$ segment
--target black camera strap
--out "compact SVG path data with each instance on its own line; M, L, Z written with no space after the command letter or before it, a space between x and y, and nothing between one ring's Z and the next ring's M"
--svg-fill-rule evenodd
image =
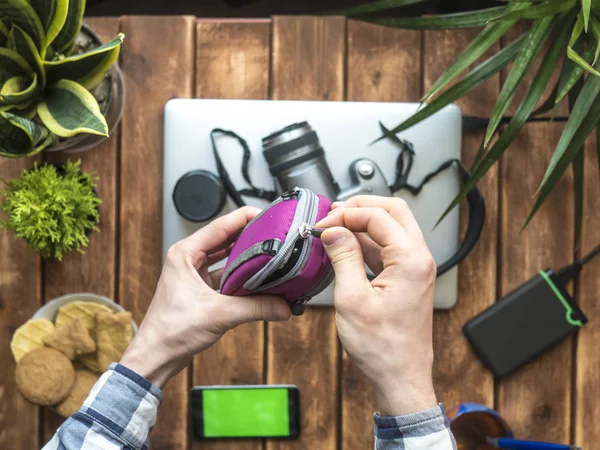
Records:
M415 154L412 143L401 139L392 134L389 138L399 146L400 150L396 163L396 177L394 183L389 186L393 193L406 189L413 195L418 195L422 189L430 180L456 164L463 184L467 182L472 175L459 159L451 159L441 164L437 170L426 175L418 185L412 185L407 182L412 167ZM438 265L437 272L438 277L460 263L470 252L477 242L485 222L486 211L485 202L479 189L476 185L467 195L467 202L469 206L469 219L466 234L456 253L443 263ZM380 128L387 136L389 131L380 121Z
M249 163L251 156L251 152L247 143L241 136L232 131L216 128L211 131L210 136L218 173L224 184L226 190L238 207L241 207L246 205L241 196L246 196L258 198L271 202L277 198L277 194L274 190L270 191L258 188L252 184L249 173ZM219 134L234 138L238 141L242 148L243 152L241 171L244 178L250 188L246 189L237 190L230 178L226 169L223 164L218 151L215 139L215 134Z

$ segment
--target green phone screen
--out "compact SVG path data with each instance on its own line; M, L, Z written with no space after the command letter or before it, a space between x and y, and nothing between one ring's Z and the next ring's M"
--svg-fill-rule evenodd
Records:
M205 437L233 437L290 436L288 398L288 390L284 388L268 388L266 389L207 389L202 391L203 433Z

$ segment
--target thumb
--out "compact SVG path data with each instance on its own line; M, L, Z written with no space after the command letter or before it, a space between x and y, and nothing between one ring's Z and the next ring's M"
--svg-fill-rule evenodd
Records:
M231 308L230 321L232 328L245 323L264 320L265 321L286 321L290 318L291 312L290 307L286 301L280 297L269 295L256 295L244 297L228 297L227 301Z
M360 244L355 235L344 227L332 227L323 232L321 238L332 264L334 269L337 281L336 286L343 286L344 290L350 292L358 289L362 290L365 285L368 281L364 264L364 260Z

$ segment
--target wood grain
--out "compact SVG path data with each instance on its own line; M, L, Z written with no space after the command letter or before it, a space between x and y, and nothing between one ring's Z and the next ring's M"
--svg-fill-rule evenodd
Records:
M502 275L501 294L505 295L535 275L539 270L551 267L557 269L569 263L573 254L574 228L574 207L572 185L572 174L569 170L527 228L521 233L521 229L535 201L534 194L543 176L562 129L552 124L526 124L526 126L503 157L501 166L502 188L501 198L502 206L501 228L502 238ZM497 388L498 410L514 429L515 435L528 439L567 443L570 437L571 395L572 339L568 338L511 376L499 380Z
M421 32L389 28L357 21L349 20L347 26L347 100L354 101L406 102L419 100L422 75L421 60ZM373 447L374 439L372 431L373 421L372 415L377 409L372 388L369 381L350 361L347 354L343 352L341 395L341 423L342 449L364 449Z
M299 439L291 442L271 440L267 441L267 449L336 449L336 435L338 424L338 372L338 350L333 307L309 307L303 316L292 318L289 322L268 324L268 366L267 379L270 384L296 384L301 392L302 422L302 433ZM273 21L272 76L271 84L273 100L344 100L345 19L336 17L275 17Z
M9 345L15 330L29 319L41 305L41 269L39 256L27 247L23 240L15 240L13 231L0 230L0 359L2 366L0 373L0 448L23 450L41 447L39 440L39 408L25 400L16 388L14 379L15 363ZM38 158L10 159L0 157L0 179L8 181L19 177L23 170L29 170ZM8 216L4 213L0 213L0 219L5 220ZM0 192L5 189L4 183L0 180Z
M600 405L597 400L600 394L600 353L597 346L600 341L600 324L597 319L600 315L600 302L598 302L598 292L600 292L600 262L596 260L587 264L580 274L577 292L577 300L583 311L590 320L579 334L576 358L576 407L573 422L575 426L575 444L585 448L594 448L600 440L600 428L594 425L590 426L589 418L600 417ZM582 243L579 255L585 255L600 243L600 198L598 194L600 190L596 141L600 137L596 136L587 141L584 169L584 217L582 229Z
M170 16L166 17L122 17L121 30L127 36L123 48L121 60L127 88L127 102L122 124L120 196L120 215L119 294L119 300L124 307L133 312L135 320L140 323L151 301L161 271L162 237L163 145L163 108L168 99L179 97L188 98L193 95L195 26L193 17ZM157 425L153 435L153 447L164 449L179 449L187 446L187 426L188 386L186 370L170 381L165 391L165 398L159 411Z
M478 243L472 252L459 266L458 281L458 298L456 306L448 311L435 311L433 328L435 358L434 365L434 382L438 400L443 401L449 409L460 402L476 402L492 406L494 397L493 378L476 357L462 333L462 327L466 321L493 304L496 297L498 193L498 167L496 164L478 185L486 201L486 223ZM477 34L479 30L426 32L424 46L424 86L426 92L457 56ZM464 115L486 117L491 113L499 90L500 76L495 76L458 101ZM483 131L463 134L462 160L469 168L485 135ZM461 228L463 234L466 229L468 207L464 202L461 206ZM500 48L496 44L482 58L487 58Z
M81 160L81 170L95 173L99 178L97 192L103 202L100 208L100 232L93 233L90 237L90 242L85 254L74 252L65 255L62 262L47 260L44 265L45 277L44 302L68 293L87 292L114 298L115 294L116 260L116 225L117 203L116 193L117 167L117 157L119 142L119 132L117 129L109 139L90 151L72 154L62 152L45 153L45 161L53 163L64 163L68 160L74 161ZM115 37L119 32L120 24L119 18L91 19L85 21L99 36L104 43ZM47 407L44 411L44 441L48 441L64 420L56 413Z
M196 30L196 97L209 98L267 99L268 95L269 73L270 36L271 25L269 21L241 23L223 22L205 22L199 21ZM229 332L215 345L194 358L193 377L193 385L209 385L262 384L264 379L264 330L265 326L262 322L243 325ZM214 449L233 448L240 450L262 450L262 440L215 441L193 441L192 449Z

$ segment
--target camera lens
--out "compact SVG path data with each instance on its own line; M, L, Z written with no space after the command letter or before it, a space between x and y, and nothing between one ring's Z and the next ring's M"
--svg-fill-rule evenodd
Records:
M179 214L186 219L193 222L202 222L213 218L220 212L224 205L225 201L225 191L219 178L210 172L202 170L194 170L183 175L177 182L173 192L173 202Z
M272 175L277 177L282 172L299 165L307 161L324 156L324 151L319 142L317 134L307 122L301 122L286 127L262 139L264 157L269 165Z

